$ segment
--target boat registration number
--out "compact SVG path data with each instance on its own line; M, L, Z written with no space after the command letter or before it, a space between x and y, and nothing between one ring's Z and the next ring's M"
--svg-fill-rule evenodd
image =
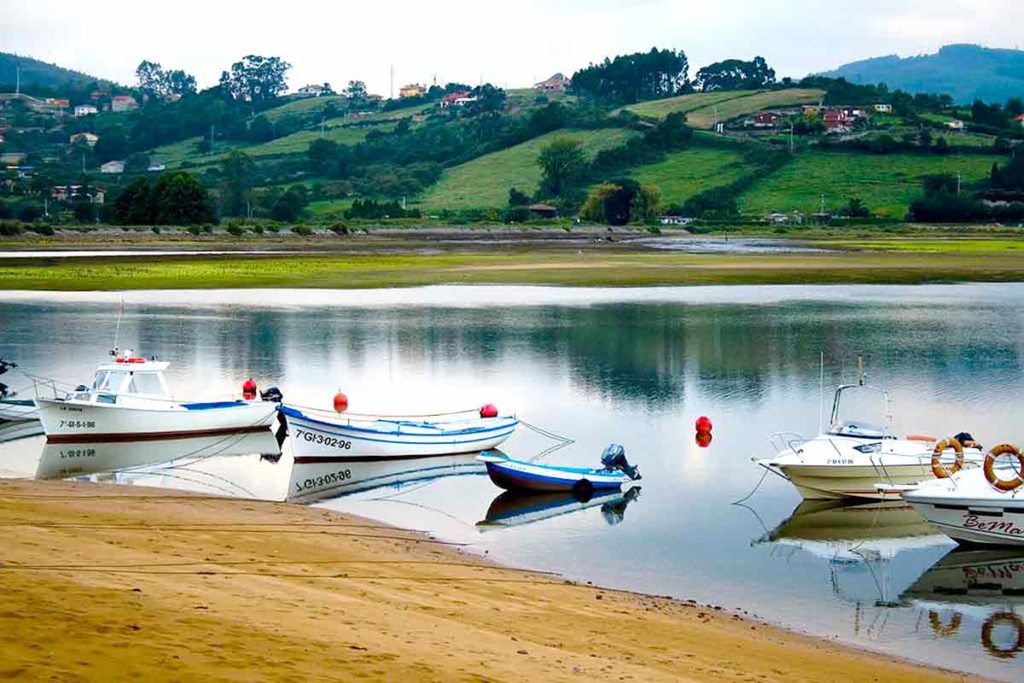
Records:
M854 461L851 459L828 459L828 465L853 465Z
M338 449L350 449L352 445L350 441L324 435L319 433L315 433L300 429L296 429L296 438L304 440L308 442L320 444Z
M92 429L96 427L96 422L89 420L60 420L60 428L79 428Z
M308 478L301 482L295 482L297 492L301 492L309 490L323 487L327 485L339 483L351 479L351 471L347 469L319 476Z
M79 449L59 450L60 459L65 459L88 458L95 457L96 453L95 449L91 448L83 448Z

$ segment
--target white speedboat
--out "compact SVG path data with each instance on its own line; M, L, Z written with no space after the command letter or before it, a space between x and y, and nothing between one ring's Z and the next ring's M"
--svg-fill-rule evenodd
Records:
M257 400L240 400L193 402L178 401L170 394L164 373L170 363L134 356L130 351L99 365L91 386L82 386L62 397L34 399L49 443L77 443L87 441L107 442L121 440L135 441L216 435L268 429L276 418L276 403Z
M1024 546L1024 469L1024 458L1016 447L1003 445L995 448L987 454L983 467L959 472L946 480L935 481L903 494L904 499L914 507L929 523L958 542L989 545ZM997 468L997 460L1002 455L1016 456L1015 466Z
M407 459L475 453L495 448L513 434L519 422L515 416L468 417L466 412L433 417L429 420L411 418L353 415L345 416L282 404L279 409L286 422L292 445L292 453L297 464L362 462L380 459Z
M959 436L966 444L955 438L939 441L934 437L913 435L899 438L889 433L889 399L888 392L862 384L840 386L835 392L830 427L816 437L807 438L791 433L777 433L769 439L777 454L772 458L755 461L760 465L788 479L806 499L842 499L846 498L880 500L899 498L902 492L913 488L925 481L947 476L966 466L978 466L983 460L983 450L964 434ZM886 405L885 426L839 417L842 398L854 389L882 394Z

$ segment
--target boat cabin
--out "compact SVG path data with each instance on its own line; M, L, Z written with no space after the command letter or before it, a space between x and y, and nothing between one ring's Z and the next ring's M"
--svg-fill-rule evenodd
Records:
M169 363L126 354L117 357L111 362L103 363L98 366L91 387L81 387L70 395L68 399L99 404L123 404L128 399L149 399L164 400L172 398L164 374Z

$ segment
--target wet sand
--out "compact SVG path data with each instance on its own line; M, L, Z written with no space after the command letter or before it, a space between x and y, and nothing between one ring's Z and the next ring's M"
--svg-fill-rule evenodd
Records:
M899 681L962 680L959 676L782 630L717 608L573 584L553 576L500 567L428 536L325 510L284 504L212 498L164 490L69 482L0 481L0 679L119 680L590 680Z

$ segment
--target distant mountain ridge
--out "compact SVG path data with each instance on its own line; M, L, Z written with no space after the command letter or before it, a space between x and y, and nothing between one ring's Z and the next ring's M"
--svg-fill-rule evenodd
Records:
M23 88L34 86L48 88L60 87L69 84L109 83L109 81L81 72L65 68L36 59L11 53L0 52L0 88L13 90L18 76L17 71L20 66L20 81Z
M910 92L948 93L959 103L968 103L976 99L1001 103L1012 97L1024 97L1024 50L990 48L967 44L955 44L942 47L938 53L904 58L894 55L873 58L850 63L822 75L835 78L842 77L853 83L868 84L884 83L893 89L900 89Z

